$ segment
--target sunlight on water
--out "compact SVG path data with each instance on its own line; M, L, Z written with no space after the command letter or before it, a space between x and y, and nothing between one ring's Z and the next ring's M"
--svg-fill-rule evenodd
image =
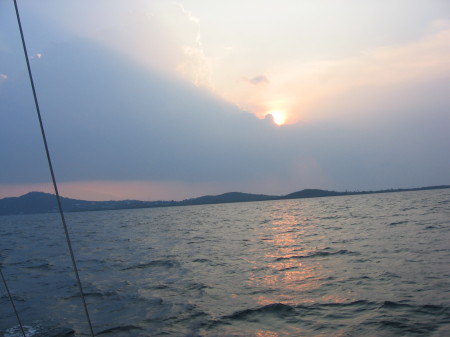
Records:
M256 337L277 337L280 335L277 333L272 331L260 330L255 332Z
M267 296L262 296L258 297L258 304L265 305L278 301L294 304L298 303L298 293L300 293L320 288L322 284L320 275L323 275L323 266L318 262L312 262L302 261L301 257L306 257L317 249L304 244L305 238L316 231L315 225L307 225L301 222L304 210L298 208L298 202L293 201L289 202L278 203L276 208L270 213L270 220L264 224L264 241L267 246L264 256L261 260L266 261L265 266L272 271L265 275L260 276L254 275L250 275L249 284L258 285L262 285L271 289L277 290L273 297Z

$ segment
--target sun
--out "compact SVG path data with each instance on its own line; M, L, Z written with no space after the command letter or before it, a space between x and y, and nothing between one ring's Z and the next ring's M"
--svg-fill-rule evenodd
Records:
M280 110L272 110L268 112L267 115L272 115L273 121L276 125L280 126L286 123L286 115L284 111Z

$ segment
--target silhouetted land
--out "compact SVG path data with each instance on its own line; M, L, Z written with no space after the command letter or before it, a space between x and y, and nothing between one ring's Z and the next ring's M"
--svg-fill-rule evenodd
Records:
M252 194L237 192L231 192L219 195L211 196L206 196L178 201L145 201L133 200L111 201L89 201L73 199L62 197L61 200L64 211L68 212L106 210L129 209L177 206L226 203L259 201L292 199L355 195L398 192L443 189L450 188L450 185L435 186L405 189L393 189L374 191L352 191L340 192L315 189L306 189L282 196L278 196L259 194ZM0 199L0 215L28 214L39 213L49 213L58 211L56 197L54 194L39 192L31 192L19 197L12 197Z

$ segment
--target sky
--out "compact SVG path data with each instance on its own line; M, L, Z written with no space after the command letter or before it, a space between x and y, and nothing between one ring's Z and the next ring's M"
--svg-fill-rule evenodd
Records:
M32 70L60 193L64 196L89 200L175 200L234 191L281 195L307 188L338 190L373 190L450 184L450 2L446 0L386 0L372 1L350 0L258 0L210 2L202 0L154 1L86 0L18 0ZM52 192L48 170L12 0L0 1L0 198L20 195L32 191Z

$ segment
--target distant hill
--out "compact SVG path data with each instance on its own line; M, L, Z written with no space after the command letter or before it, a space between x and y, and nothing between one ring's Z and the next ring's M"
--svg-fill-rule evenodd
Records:
M24 214L41 213L49 213L58 211L57 200L54 194L39 192L31 192L19 197L13 197L0 199L0 215ZM69 212L83 211L106 210L133 208L141 208L167 206L173 202L165 201L156 201L150 202L134 200L112 201L87 201L61 197L62 206L64 211Z
M331 191L316 189L304 189L304 190L292 193L287 195L282 198L287 199L308 198L322 197L335 196L346 194L348 192L339 192Z
M241 202L258 201L280 199L280 197L257 194L252 194L236 192L232 192L214 196L204 196L197 198L188 199L181 201L143 201L133 200L111 201L89 201L60 197L64 212L90 211L101 210L127 209L161 207L191 205L211 204L237 202ZM12 197L0 199L0 215L26 214L41 213L49 213L58 211L57 200L54 194L39 192L31 192L19 197Z
M374 191L352 191L340 192L315 189L306 189L282 196L278 196L259 194L253 194L237 192L231 192L213 196L208 195L181 201L145 201L133 200L111 201L90 201L80 200L62 197L61 200L64 212L128 209L177 206L196 205L226 203L260 201L288 199L309 198L351 195L383 193L425 190L440 189L450 188L450 185L435 186L405 189L394 189ZM58 212L56 196L52 194L40 192L31 192L19 197L12 197L0 199L0 215L28 214L39 213L49 213Z
M260 201L273 200L280 199L280 196L275 196L259 194L253 194L237 192L230 192L224 194L213 196L204 196L196 198L191 199L187 199L180 202L179 203L183 205L190 205L211 204L224 203L241 202Z
M287 199L307 198L326 197L334 196L355 195L368 194L391 193L396 192L417 191L424 190L445 189L450 188L450 185L441 185L437 186L433 186L415 188L403 189L391 189L372 191L350 191L340 192L324 190L316 189L306 189L296 192L287 195L280 198Z

